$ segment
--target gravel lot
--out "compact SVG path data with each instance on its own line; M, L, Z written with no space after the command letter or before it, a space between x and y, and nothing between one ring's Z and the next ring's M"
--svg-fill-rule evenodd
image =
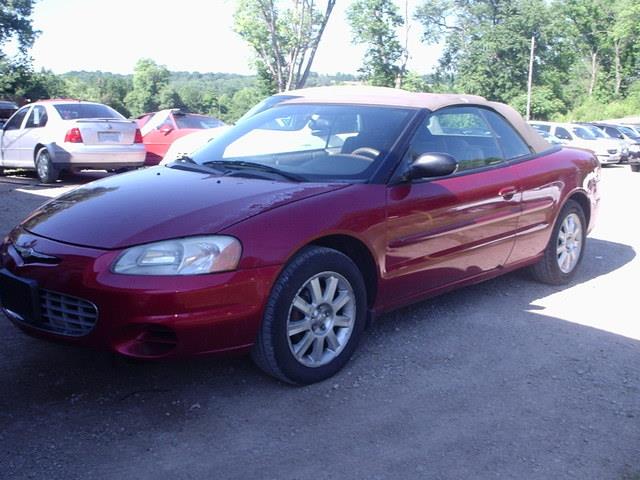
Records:
M353 360L339 375L321 384L300 388L283 385L261 374L247 358L209 359L167 363L129 364L105 354L46 343L23 335L0 315L0 383L0 477L10 479L145 478L312 479L485 479L640 479L640 317L637 306L640 289L640 214L640 174L632 174L628 167L611 167L603 170L603 202L597 228L590 236L583 264L573 285L561 288L538 284L518 272L385 315L370 329ZM4 235L35 206L71 187L70 181L52 188L40 186L31 177L0 178L0 235ZM70 180L81 183L97 176L93 174Z

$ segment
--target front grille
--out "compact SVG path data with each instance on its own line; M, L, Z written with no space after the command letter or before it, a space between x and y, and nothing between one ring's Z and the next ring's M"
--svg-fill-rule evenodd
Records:
M57 334L71 336L82 336L88 334L94 327L98 318L98 311L96 306L91 302L78 298L43 289L40 289L41 322L37 323L38 328Z
M613 154L617 153L617 149L609 149L608 152L609 154Z

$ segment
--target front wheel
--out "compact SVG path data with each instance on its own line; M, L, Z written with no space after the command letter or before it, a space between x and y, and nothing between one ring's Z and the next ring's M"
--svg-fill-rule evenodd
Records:
M640 164L635 164L637 165L630 165L632 172L640 172Z
M41 148L37 153L35 162L36 172L39 179L42 183L53 183L58 180L59 173L52 163L50 155L46 148Z
M308 247L301 251L284 269L275 283L268 301L257 340L252 352L252 356L256 364L267 373L286 382L296 384L311 384L331 377L345 365L355 350L365 325L367 300L363 278L358 268L350 258L338 251L322 247Z
M554 285L560 285L569 283L573 277L582 258L586 239L586 221L582 207L575 200L569 200L562 209L554 227L551 238L544 252L543 258L531 268L534 277L542 282Z

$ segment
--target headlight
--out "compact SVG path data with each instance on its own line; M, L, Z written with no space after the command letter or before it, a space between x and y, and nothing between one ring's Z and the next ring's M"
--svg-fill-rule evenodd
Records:
M242 248L240 243L236 238L227 236L200 236L159 242L133 247L124 251L112 266L112 271L119 274L138 275L193 275L234 270L237 266L241 255Z

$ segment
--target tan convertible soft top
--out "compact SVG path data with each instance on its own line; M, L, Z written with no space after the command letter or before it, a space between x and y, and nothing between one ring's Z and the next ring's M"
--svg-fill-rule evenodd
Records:
M343 104L356 104L424 108L434 111L446 107L456 105L477 105L491 108L507 119L520 134L534 152L539 153L553 147L532 128L528 125L517 111L509 106L501 103L488 101L483 97L474 95L427 93L418 93L392 88L364 86L332 86L330 87L316 87L285 92L281 95L291 95L297 97L286 101L286 103L309 103L326 102Z

